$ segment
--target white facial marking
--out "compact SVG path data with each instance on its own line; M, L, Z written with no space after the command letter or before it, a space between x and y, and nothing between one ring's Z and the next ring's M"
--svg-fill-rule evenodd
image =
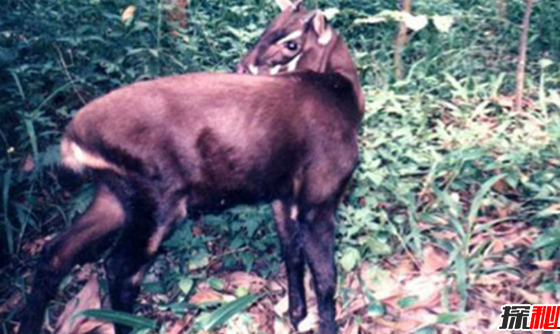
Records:
M331 41L332 37L332 29L328 28L330 29L326 29L320 37L319 36L318 43L321 45L326 45Z
M290 209L290 218L293 220L297 220L299 212L298 207L296 205L292 205Z
M248 67L250 73L256 75L258 74L258 67L254 66L255 65L250 64Z
M271 68L269 73L274 76L274 75L278 74L281 68L281 65L276 65L275 67Z
M302 55L301 54L295 57L288 63L287 67L287 71L289 72L293 72L296 68L299 61Z
M303 32L299 30L295 31L281 39L276 42L277 45L282 44L286 42L291 41L298 38L303 35Z

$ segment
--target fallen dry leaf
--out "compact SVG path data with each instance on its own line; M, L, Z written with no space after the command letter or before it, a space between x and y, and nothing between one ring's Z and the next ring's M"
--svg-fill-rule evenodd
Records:
M192 314L187 314L174 323L172 327L165 333L168 334L179 334L184 333L186 328L193 322L194 318Z
M364 264L361 268L360 274L365 286L374 296L377 300L382 301L386 300L386 299L398 297L402 295L402 288L397 279L393 276L391 272L366 264Z
M340 331L341 334L359 334L359 326L353 321L351 321L345 325Z
M191 296L192 297L188 300L192 303L198 305L209 303L226 301L230 301L234 299L234 297L223 294L216 291L206 286L203 286L198 288L195 294Z
M355 313L364 308L368 305L366 298L363 294L361 294L356 296L356 298L345 307L340 309L341 312L337 315L337 320L347 318L351 316Z
M426 275L434 273L441 269L446 267L448 263L448 255L442 250L431 245L427 245L424 249L423 253L424 261L421 267L421 272Z
M422 328L436 323L437 319L437 315L424 308L419 308L415 309L408 309L402 313L398 321L396 331L403 333L413 333Z
M492 243L491 248L494 253L500 253L504 251L504 244L501 239L496 239L492 241Z
M554 269L556 262L555 260L543 260L539 261L534 261L533 264L539 268L542 269L549 271L551 271Z
M401 259L400 262L397 267L390 271L394 274L397 279L400 280L408 277L412 275L416 274L416 267L415 262L412 261L410 257L408 257Z
M493 285L500 285L508 283L517 285L520 284L521 280L518 276L505 272L496 272L480 276L476 281L476 285L486 285L484 286Z
M541 303L544 304L558 304L558 301L554 294L550 292L545 292L541 294Z
M263 298L257 303L248 310L254 320L254 321L259 327L257 332L262 333L274 333L274 322L276 317L272 309L273 307L272 296L268 295L270 296Z
M532 304L543 304L539 295L523 289L521 288L513 288L512 291L520 295L527 303Z
M404 288L404 292L405 296L415 296L419 298L412 306L406 309L417 308L427 308L434 307L440 304L440 298L443 290L446 285L446 277L442 274L434 274L430 275L424 275L416 277L405 283Z
M241 287L245 288L253 294L261 292L266 285L266 280L253 274L241 271L237 271L229 274L223 277L224 281L230 286L237 288Z
M287 294L279 300L274 307L274 311L279 317L283 317L288 311L289 305L289 298Z
M519 260L518 258L508 254L503 257L503 261L508 264L513 266L517 266L519 264Z
M298 328L297 328L299 332L306 332L317 329L318 328L319 320L317 309L314 307L315 308L308 309L308 313L306 317L298 324Z
M447 230L443 230L445 231L434 232L436 231L432 232L432 235L438 239L441 240L456 240L458 239L458 235L454 232Z
M291 326L285 322L280 319L276 318L274 322L274 334L289 334L291 329Z
M94 332L100 334L114 334L114 328L112 324L93 319L82 317L75 317L80 312L89 309L99 309L103 306L108 306L108 300L102 298L101 293L99 288L98 277L94 274L78 294L66 304L64 311L58 319L54 333L57 334L80 334Z

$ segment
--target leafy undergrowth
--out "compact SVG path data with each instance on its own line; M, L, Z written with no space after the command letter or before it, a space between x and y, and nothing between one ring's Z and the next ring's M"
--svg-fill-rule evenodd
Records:
M336 260L339 267L338 322L341 333L475 333L496 331L501 305L508 303L560 303L558 266L560 239L560 95L558 1L540 1L535 10L529 46L527 86L524 112L514 113L512 96L519 24L523 13L522 1L510 1L504 18L487 1L415 0L417 14L452 16L455 21L447 34L431 26L411 34L402 58L406 65L405 79L398 81L391 74L395 23L357 24L384 10L396 10L396 1L380 0L319 1L320 8L340 8L332 22L350 46L367 92L367 109L360 134L361 162L339 211ZM57 143L64 125L85 102L127 83L175 73L198 71L229 71L277 11L271 2L207 0L191 2L186 28L166 21L168 9L159 1L135 0L136 14L124 20L122 15L131 1L49 0L34 3L10 0L0 22L0 64L8 67L0 73L0 133L8 155L0 155L3 199L0 212L0 333L10 333L15 308L21 301L20 293L28 288L32 256L87 207L93 189L88 186L71 195L61 190L52 170L59 157ZM241 207L196 221L188 219L165 245L166 255L159 257L146 278L135 317L111 312L87 312L93 317L124 322L148 333L288 333L286 284L270 210L264 206L256 208ZM73 316L73 308L86 309L106 305L104 274L99 265L79 267L61 284L59 296L48 311L47 331L53 332L57 326L77 326L76 334L103 324ZM309 316L299 330L311 332L317 317L311 292Z
M560 236L557 228L560 154L560 100L555 90L545 87L558 83L543 74L542 84L522 114L511 110L508 96L498 96L499 87L467 87L469 82L446 75L437 88L450 94L450 100L441 100L419 91L413 95L403 93L398 86L384 91L367 87L368 108L361 134L362 161L346 198L338 213L337 261L339 268L337 319L342 333L473 333L497 330L501 305L514 303L551 304L559 302L558 251ZM164 246L168 252L157 261L145 279L136 317L109 312L91 313L93 317L132 324L141 332L178 333L287 333L292 331L287 315L286 278L281 264L271 215L267 207L240 207L219 215L186 221ZM97 287L98 275L90 279L90 270L104 277L100 268L88 266L79 270L63 284L61 300L67 300L78 292L85 281L90 280L77 299L55 303L50 314L51 327L78 326L77 334L103 323L71 317L76 307L86 309L108 304L90 296L104 294L104 283ZM313 294L309 293L309 315L299 327L299 332L312 332L317 320ZM42 242L24 247L35 253ZM307 291L313 291L307 278ZM89 301L78 307L80 299Z

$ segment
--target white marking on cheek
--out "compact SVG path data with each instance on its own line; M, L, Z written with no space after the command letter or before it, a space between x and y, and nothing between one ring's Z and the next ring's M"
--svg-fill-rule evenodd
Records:
M298 207L296 205L292 205L290 209L290 218L293 220L297 220L299 212Z
M272 68L271 68L269 73L274 76L274 75L278 74L281 68L281 65L278 65L276 66Z
M290 61L287 66L287 71L289 72L293 72L297 67L297 65L302 55L300 54Z
M332 29L329 28L319 37L318 42L321 45L326 45L331 41L332 37Z
M256 75L258 74L258 67L254 66L255 65L250 64L248 67L250 73Z
M282 44L284 43L295 39L298 38L303 35L303 32L299 30L298 30L296 31L295 31L281 39L276 42L277 46L278 44Z
M75 157L78 162L82 163L86 162L86 155L82 149L76 144L75 143L71 143L71 148L74 153Z

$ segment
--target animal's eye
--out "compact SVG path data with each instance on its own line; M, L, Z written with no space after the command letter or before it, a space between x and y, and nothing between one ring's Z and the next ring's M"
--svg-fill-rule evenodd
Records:
M296 51L298 47L297 43L296 43L292 41L289 41L285 43L285 47L289 50L292 51Z

